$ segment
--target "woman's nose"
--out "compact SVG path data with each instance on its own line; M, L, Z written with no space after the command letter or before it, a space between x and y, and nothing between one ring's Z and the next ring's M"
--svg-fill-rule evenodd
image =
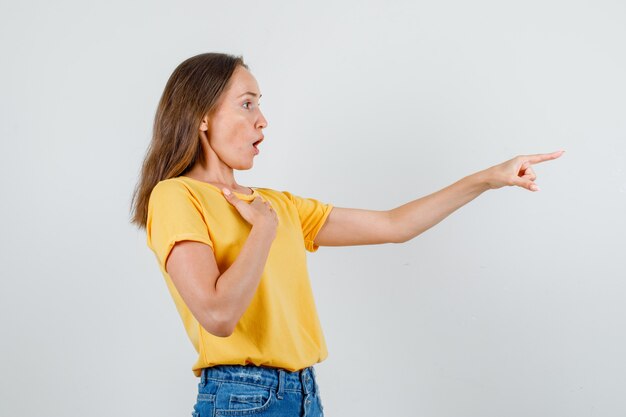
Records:
M268 122L267 121L260 110L259 111L259 117L257 121L257 126L263 128L267 127Z

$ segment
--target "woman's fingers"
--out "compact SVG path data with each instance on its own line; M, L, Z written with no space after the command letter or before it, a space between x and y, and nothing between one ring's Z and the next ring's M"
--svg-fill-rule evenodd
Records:
M523 178L525 178L530 180L533 181L536 179L536 175L534 171L531 167L527 167L529 168L523 169L524 173L520 176Z
M536 178L536 175L534 171L530 166L530 163L527 161L522 164L520 171L517 177L513 179L514 185L516 185L528 189L532 191L539 191L538 186L534 182Z
M534 164L559 158L565 151L561 150L556 152L543 154L525 155L520 155L503 163L496 165L484 170L486 181L490 189L497 189L506 186L519 186L534 191L540 190L535 183L536 175L531 166Z
M565 151L561 150L556 152L545 154L541 154L527 155L523 157L526 161L524 163L528 166L550 160L553 160L561 156Z
M513 180L513 185L515 185L520 187L525 188L531 191L539 191L539 187L531 180L529 178L523 177L519 177Z
M550 160L553 160L561 156L566 151L562 150L552 153L528 155L522 157L524 161L520 167L519 173L517 178L513 180L514 184L532 191L540 191L539 187L534 182L537 178L535 173L531 166L531 165Z

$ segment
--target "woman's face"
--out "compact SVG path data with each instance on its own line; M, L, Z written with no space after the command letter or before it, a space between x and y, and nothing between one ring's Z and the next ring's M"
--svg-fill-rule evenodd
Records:
M220 98L215 113L210 119L206 115L199 129L206 131L210 147L220 160L233 169L249 169L252 165L253 158L259 153L254 144L263 138L262 129L267 126L267 122L259 108L259 99L261 95L256 80L248 70L241 66L237 66L226 89Z

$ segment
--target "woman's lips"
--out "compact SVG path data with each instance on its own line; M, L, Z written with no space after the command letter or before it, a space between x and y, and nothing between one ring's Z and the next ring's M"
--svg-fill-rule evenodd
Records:
M261 138L252 144L252 145L255 150L255 154L257 154L258 155L260 151L259 150L257 146L263 141L264 137L262 136Z

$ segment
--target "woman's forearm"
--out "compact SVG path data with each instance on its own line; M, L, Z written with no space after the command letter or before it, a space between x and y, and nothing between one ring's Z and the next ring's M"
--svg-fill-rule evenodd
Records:
M540 190L535 183L536 175L531 165L559 158L566 151L562 150L547 154L519 155L509 160L465 177L451 185L439 191L419 199L415 200L389 211L396 242L404 242L413 238L437 224L453 212L489 189L496 189L506 186L518 186L534 192Z
M228 335L232 332L252 300L257 288L269 254L272 243L275 237L275 229L253 226L237 258L227 270L221 274L216 283L216 294L220 307L221 316Z
M405 204L389 211L392 222L398 242L405 242L417 236L437 224L453 212L469 202L490 188L483 170L462 178L456 182L436 192Z

